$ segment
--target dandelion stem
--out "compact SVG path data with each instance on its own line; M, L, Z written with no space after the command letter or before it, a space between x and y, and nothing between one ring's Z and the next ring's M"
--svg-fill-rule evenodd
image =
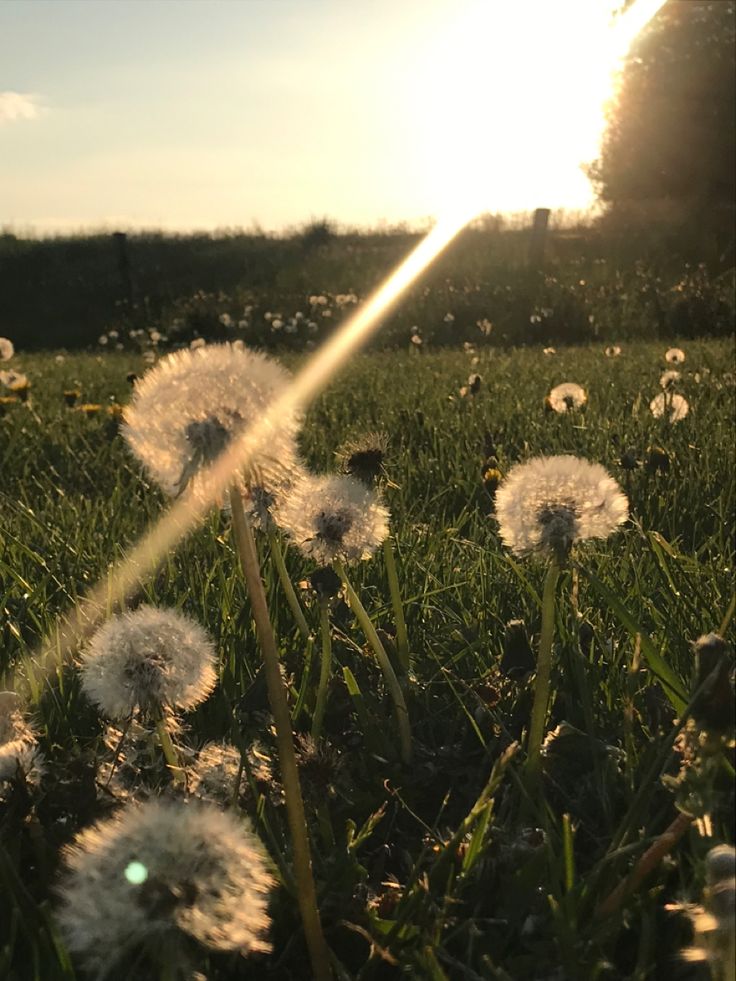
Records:
M350 606L355 614L368 642L373 649L383 673L393 701L399 732L401 751L401 758L404 763L410 763L412 752L412 739L408 712L402 690L388 656L364 607L348 578L346 571L341 561L336 561L334 565L344 584Z
M539 771L541 749L549 699L553 636L554 632L556 586L560 575L560 566L554 557L550 562L545 578L542 603L542 617L539 650L527 750L527 766L530 773L534 774Z
M186 784L186 775L177 754L170 736L163 713L159 713L155 720L156 729L159 740L164 756L171 771L174 782L178 784Z
M329 608L327 600L320 600L320 609L321 655L320 674L315 710L313 716L311 732L313 738L316 739L320 737L326 708L328 691L332 662L331 628L329 618Z
M268 534L270 549L284 593L299 630L307 641L310 637L310 630L287 569L285 563L277 533L271 530Z
M396 649L403 672L408 672L410 668L408 640L407 631L393 547L391 537L387 535L383 544L383 550L389 588L396 626Z
M291 834L298 902L311 962L312 973L316 981L329 981L332 976L328 951L321 926L312 871L310 848L303 802L296 761L289 709L279 663L278 651L266 600L253 533L244 511L239 491L231 486L230 495L235 539L249 595L258 638L262 652L269 700L276 728L276 740L285 795L288 822Z

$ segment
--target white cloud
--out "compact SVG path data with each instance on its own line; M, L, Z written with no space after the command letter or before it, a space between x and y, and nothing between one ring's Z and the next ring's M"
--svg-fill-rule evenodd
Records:
M0 124L23 119L27 120L36 118L40 115L41 109L36 95L9 91L0 92Z

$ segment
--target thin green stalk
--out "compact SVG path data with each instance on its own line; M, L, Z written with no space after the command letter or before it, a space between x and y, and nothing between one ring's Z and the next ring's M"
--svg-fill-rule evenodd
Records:
M182 784L186 784L186 775L177 754L170 736L163 713L159 713L155 720L155 726L161 747L175 783Z
M334 565L344 584L349 603L365 635L377 658L393 701L399 732L401 758L404 763L410 763L412 752L412 739L408 711L401 688L388 656L364 607L348 578L343 563L338 560Z
M310 640L310 630L300 603L295 591L286 567L278 536L275 531L269 529L268 536L271 554L283 589L289 606L298 628L305 639Z
M269 700L275 724L277 747L293 851L298 902L309 953L313 977L318 981L329 981L332 977L328 950L322 930L317 903L306 820L296 761L289 708L280 669L278 651L266 600L253 533L244 511L240 494L233 486L230 493L235 539L251 603L251 608L262 653Z
M408 637L393 547L391 537L387 536L383 543L383 552L396 628L396 649L403 672L408 672L410 668Z
M312 722L311 735L316 740L321 734L323 721L326 708L329 683L331 673L332 659L331 627L329 617L329 606L327 600L320 600L319 605L320 609L321 655L320 675L315 709Z
M542 618L537 667L534 690L534 697L530 723L527 751L527 766L530 773L537 773L541 763L541 749L548 706L551 670L555 614L555 596L557 583L560 575L560 568L557 560L552 557L545 578L542 602Z

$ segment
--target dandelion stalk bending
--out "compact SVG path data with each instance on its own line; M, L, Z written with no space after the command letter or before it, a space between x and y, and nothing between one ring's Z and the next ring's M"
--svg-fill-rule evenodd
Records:
M136 711L154 723L163 752L175 783L185 783L185 773L172 742L168 724L172 711L193 709L211 693L217 680L215 650L202 626L178 611L142 606L136 610L112 617L95 632L81 657L81 677L83 690L108 718L115 720L129 720Z
M378 661L393 701L399 731L401 759L405 763L410 763L412 754L412 738L408 711L401 687L384 647L364 606L349 580L343 564L337 559L335 567L343 582L350 607L353 611Z
M539 768L541 747L544 736L549 697L555 613L555 598L556 588L560 573L560 568L556 559L552 558L547 570L544 585L542 604L542 618L532 712L530 722L527 751L527 764L531 773L536 772Z
M329 615L329 601L322 597L319 602L320 614L321 651L320 674L316 702L311 731L313 739L320 738L326 706L332 663L332 653L331 630Z
M388 534L389 513L375 491L353 476L305 477L295 484L277 507L276 518L279 525L287 531L304 555L317 561L322 565L332 565L342 580L351 606L384 674L395 707L399 730L402 761L409 762L411 755L411 736L408 713L402 690L387 654L360 599L350 583L345 568L346 564L370 558Z
M186 785L186 774L173 744L163 713L159 713L155 721L156 730L163 753L172 775L174 782L180 785Z
M549 557L542 602L542 621L533 706L529 729L527 767L532 774L538 774L549 698L555 611L555 592L561 569L566 566L573 544L591 538L607 538L628 518L628 501L616 482L602 466L571 456L539 457L512 468L496 494L496 514L503 542L519 555L540 554Z
M403 672L408 672L410 667L408 637L395 559L391 537L387 536L383 544L383 551L386 570L396 627L396 649Z
M251 603L251 607L264 660L264 668L270 704L276 728L276 739L285 794L287 813L293 848L297 896L314 977L319 981L326 981L332 977L327 948L322 930L317 903L305 814L296 761L290 715L279 664L278 650L270 619L259 566L254 536L245 514L240 493L237 487L231 487L230 498L236 543Z
M310 640L311 633L302 608L295 591L285 563L277 532L269 529L268 537L270 552L289 606L298 628L305 640Z

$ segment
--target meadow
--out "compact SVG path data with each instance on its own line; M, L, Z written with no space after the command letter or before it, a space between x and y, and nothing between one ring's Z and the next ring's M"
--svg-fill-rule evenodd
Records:
M350 577L398 672L415 742L411 765L402 764L390 698L364 632L342 595L331 606L332 673L321 738L310 739L319 670L320 605L308 585L316 564L282 541L289 577L296 588L315 642L303 640L284 597L266 537L258 538L266 591L285 674L325 934L339 979L592 979L707 978L707 964L686 961L679 952L694 943L691 919L675 905L702 902L705 854L715 845L734 842L733 727L730 706L732 659L698 679L692 643L712 630L734 639L734 351L731 339L679 339L685 363L666 364L667 341L623 341L617 354L600 342L543 352L543 343L517 348L490 347L474 327L476 343L435 349L425 340L357 356L310 408L298 441L304 461L313 472L335 471L340 444L371 431L387 434L383 481L411 659L407 672L396 656L397 630L384 553L354 565ZM136 462L119 433L119 407L131 399L130 373L142 376L156 356L106 343L100 354L17 353L9 365L29 378L28 399L0 405L0 583L2 688L23 690L45 764L42 778L0 783L0 976L19 981L88 978L65 948L55 917L62 850L80 830L136 797L179 794L157 746L113 760L108 723L81 690L77 664L57 664L45 679L36 660L44 644L53 646L55 624L166 509L168 502ZM214 510L141 587L135 602L181 609L205 627L217 650L217 686L173 734L180 758L192 769L203 744L227 741L241 752L244 779L229 806L248 818L267 849L277 883L269 902L272 953L249 956L200 949L195 966L211 979L310 977L291 875L291 849L261 658L227 511ZM493 503L497 485L520 460L569 453L603 465L629 498L630 519L611 537L581 543L558 581L550 704L539 781L531 790L524 765L545 567L541 559L516 557L501 541ZM677 424L651 414L663 371L674 368L690 413ZM588 392L585 409L559 414L544 408L548 391L562 382L576 382ZM679 814L687 815L671 848L656 849ZM294 370L304 355L285 349L282 362ZM137 964L112 978L150 976Z
M329 334L341 315L335 305L310 307L309 296L365 298L421 240L420 232L397 229L356 232L340 231L319 220L299 231L279 236L235 231L211 235L130 234L121 248L121 238L107 233L33 240L0 233L0 271L4 299L0 309L0 334L34 349L90 349L107 331L157 330L174 341L187 343L194 337L229 339L233 333L219 319L247 320L246 343L303 351L302 333L272 333L266 312L285 322L298 311L318 325L310 338L317 342ZM493 328L485 340L496 346L558 343L613 342L641 338L729 336L735 319L733 245L722 251L702 236L675 234L662 221L643 227L601 225L573 227L554 215L546 241L544 269L530 268L530 216L514 226L489 216L464 229L392 312L371 343L376 349L403 346L417 324L426 342L451 345L478 341L477 321L488 320Z

